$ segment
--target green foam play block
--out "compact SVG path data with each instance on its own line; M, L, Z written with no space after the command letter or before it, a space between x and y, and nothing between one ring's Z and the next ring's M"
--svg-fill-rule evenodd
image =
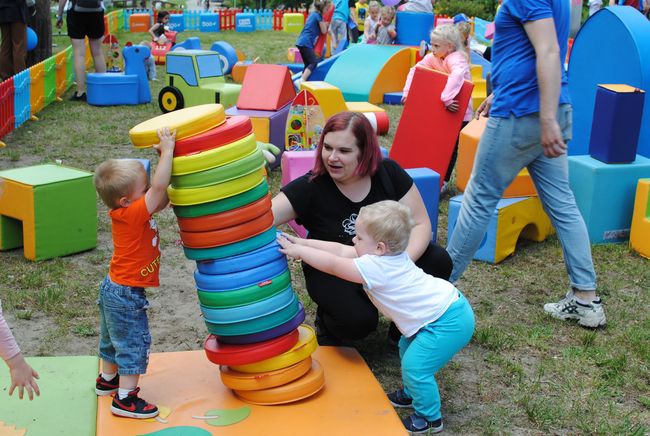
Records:
M29 402L28 398L19 401L16 390L10 398L7 391L11 385L8 368L0 369L0 420L6 425L27 430L26 436L54 436L58 435L95 436L96 430L97 398L93 388L98 372L98 358L94 356L59 356L55 357L35 357L27 358L28 363L39 373L40 377L37 381L42 395Z

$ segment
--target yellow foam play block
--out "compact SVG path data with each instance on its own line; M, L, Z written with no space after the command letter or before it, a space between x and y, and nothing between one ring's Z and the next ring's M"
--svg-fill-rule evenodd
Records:
M319 347L313 355L325 371L325 387L314 395L304 400L284 405L262 406L248 404L238 399L235 394L221 383L217 366L209 362L203 351L156 353L151 355L147 374L140 378L141 396L154 404L171 408L171 414L165 418L166 424L113 416L110 411L111 397L98 397L97 436L131 435L146 434L178 426L196 426L218 435L249 435L282 436L296 434L303 436L320 435L359 435L390 436L406 434L403 426L381 387L357 351L351 348L339 347ZM230 426L216 427L191 416L204 416L210 409L238 409L250 406L250 413L246 419Z
M172 130L176 129L176 139L178 140L204 132L213 128L225 122L225 110L221 104L206 104L186 108L157 116L141 123L133 127L129 132L130 137L134 146L140 148L149 147L159 142L157 131L159 128L168 127Z
M482 74L483 70L482 66L477 64L472 64L470 67L471 80L474 82L479 79L483 79L483 78Z
M320 107L323 113L324 119L328 119L335 114L346 110L346 103L339 88L326 82L320 81L309 81L307 82L302 82L300 86L300 90L307 90L314 96L317 103Z
M376 105L366 102L346 102L346 106L348 111L364 113L377 112L385 112L384 109Z
M643 257L650 259L650 179L639 179L636 192L634 206L630 235L630 246Z
M473 119L465 128L461 130L458 151L458 158L456 164L456 185L460 191L464 191L469 180L474 163L474 159L479 142L487 123L488 118L484 117L477 119ZM537 194L528 170L524 167L504 192L502 198L509 198L531 196L536 196Z
M270 142L270 119L265 117L250 117L254 135L257 140L263 142Z
M521 238L538 242L545 240L554 230L549 218L544 211L541 202L538 197L530 197L525 200L518 202L506 207L499 209L498 213L495 255L494 263L498 263L514 253L518 239Z

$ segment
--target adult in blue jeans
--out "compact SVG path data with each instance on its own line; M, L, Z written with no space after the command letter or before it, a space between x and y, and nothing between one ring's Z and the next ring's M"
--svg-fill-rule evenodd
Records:
M570 4L564 0L505 0L495 18L495 33L492 55L492 74L493 92L477 110L476 116L490 116L487 126L479 144L471 176L455 228L447 249L453 261L453 269L450 281L455 282L462 274L480 245L491 216L503 192L523 167L528 168L544 208L555 228L561 243L571 288L564 298L558 302L544 305L544 310L555 318L566 320L577 320L579 325L594 328L604 326L606 321L602 303L596 294L596 279L587 230L569 185L568 173L567 142L571 139L572 117L567 78L562 61L566 56L570 22Z

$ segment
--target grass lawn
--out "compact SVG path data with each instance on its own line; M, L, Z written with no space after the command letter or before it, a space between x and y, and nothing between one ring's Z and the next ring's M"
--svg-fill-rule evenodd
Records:
M528 434L650 434L650 320L647 309L650 304L650 264L622 244L593 246L593 255L599 279L599 291L606 305L608 324L606 330L592 331L546 317L542 310L543 303L559 299L569 287L559 242L554 236L542 243L521 242L515 255L498 266L473 262L458 285L473 305L478 323L472 342L438 375L447 432L462 434L497 433ZM21 249L0 254L0 297L11 326L27 355L56 355L74 353L80 343L89 355L97 343L97 312L95 304L98 283L106 272L111 255L110 226L105 207L98 198L99 247L95 250L64 258L35 263L23 259ZM67 165L91 171L108 157L142 157L156 160L153 150L137 150L129 144L128 131L133 125L160 114L157 104L157 93L164 84L164 67L159 67L159 81L152 83L152 104L102 108L74 102L53 103L38 114L40 121L30 121L4 139L8 146L0 150L0 170L59 160ZM261 63L286 62L286 50L293 45L296 36L279 32L259 32L252 34L186 32L179 37L199 36L206 48L215 40L227 41L251 58L258 57ZM164 211L158 218L163 245L163 272L171 268L185 279L184 289L167 289L162 275L160 291L185 299L193 293L191 263L185 261L177 244L178 231L172 211ZM399 358L385 343L387 323L383 321L379 331L356 345L387 392L400 386ZM154 336L155 351L198 349L205 334L196 305L190 339L163 346L165 338ZM300 270L293 264L293 282L312 319L314 308L305 292ZM446 244L448 196L441 201L437 242ZM387 107L391 120L391 132L379 141L388 148L401 114L401 107ZM136 43L144 39L144 34L117 34L122 44L130 40ZM280 175L276 170L271 176L273 193L278 191ZM152 319L152 328L166 318L160 309ZM69 44L67 37L53 37L60 50Z

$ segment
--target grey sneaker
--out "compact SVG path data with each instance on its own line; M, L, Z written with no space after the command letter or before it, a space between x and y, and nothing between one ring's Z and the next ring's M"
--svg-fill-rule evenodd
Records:
M571 289L563 299L556 303L549 303L544 305L544 311L555 318L563 320L576 320L580 326L591 328L603 327L606 323L606 319L602 303L600 299L593 301L589 304L585 304L578 302L572 290Z

